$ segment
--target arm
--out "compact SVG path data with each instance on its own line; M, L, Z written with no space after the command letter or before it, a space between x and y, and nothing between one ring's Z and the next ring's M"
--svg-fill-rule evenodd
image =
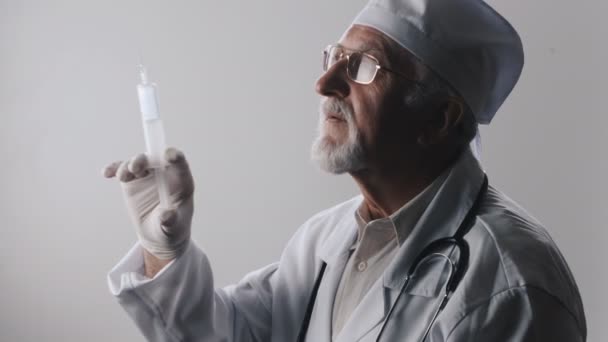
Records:
M272 276L276 267L272 265L250 276L230 291L214 289L213 275L206 256L190 239L190 228L193 211L194 182L184 155L175 149L168 149L165 156L169 166L164 170L169 185L170 201L168 208L160 208L155 181L146 156L141 154L126 162L112 163L103 172L107 178L119 178L128 209L140 241L110 273L108 278L111 291L149 341L260 341L268 339L271 325L270 313L266 311L270 308Z
M142 247L137 243L108 275L110 290L132 319L148 341L245 341L266 341L270 339L272 290L273 279L277 266L271 265L248 275L239 284L223 289L215 289L212 271L206 256L191 240L185 251L162 269L151 280L141 273L144 267Z
M156 257L145 249L143 249L144 265L144 273L147 278L152 278L162 269L173 260L166 260L160 259Z
M526 342L546 341L559 342L581 342L585 341L584 331L579 326L577 320L573 314L567 310L559 300L541 289L527 286L522 286L504 291L495 295L485 302L480 304L458 322L445 341L452 342L471 342L482 341L505 342L509 341Z

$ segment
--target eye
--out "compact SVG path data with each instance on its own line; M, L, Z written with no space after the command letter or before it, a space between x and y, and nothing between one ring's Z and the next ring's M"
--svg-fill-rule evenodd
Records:
M344 56L344 53L341 51L336 51L336 52L333 57L332 64L337 62L341 60Z
M377 62L373 59L366 55L361 53L353 53L350 58L348 68L349 75L353 80L357 82L366 84L371 82L374 78L376 74L377 70Z

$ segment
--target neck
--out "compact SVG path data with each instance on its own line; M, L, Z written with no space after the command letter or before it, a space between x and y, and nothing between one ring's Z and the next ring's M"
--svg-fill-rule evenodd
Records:
M431 161L414 163L403 161L399 162L394 160L388 165L373 166L351 174L351 175L359 187L364 199L363 205L366 205L371 220L389 216L415 197L427 187L448 167L452 164L453 159L449 160L429 162ZM416 167L412 167L415 163Z

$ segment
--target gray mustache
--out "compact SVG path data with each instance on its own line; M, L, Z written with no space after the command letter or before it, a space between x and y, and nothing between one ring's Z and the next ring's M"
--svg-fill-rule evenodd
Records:
M349 122L352 118L352 111L349 106L345 103L343 101L331 98L326 100L322 102L321 109L322 113L326 115L329 113L333 113L338 115Z

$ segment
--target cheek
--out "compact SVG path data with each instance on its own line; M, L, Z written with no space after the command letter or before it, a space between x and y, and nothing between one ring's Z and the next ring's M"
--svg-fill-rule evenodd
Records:
M353 107L355 115L355 121L361 136L366 145L373 145L377 138L379 127L378 119L380 115L380 109L377 95L371 90L365 89L363 96L360 96L361 100L356 103Z
M392 93L385 94L381 101L376 101L374 105L377 109L378 113L374 128L376 135L376 141L382 145L408 145L416 142L418 138L418 134L420 129L419 124L414 118L414 113L409 112L404 105L403 100L404 94L404 90L394 86Z
M387 133L393 128L396 123L394 119L397 117L401 109L398 103L392 101L389 95L385 89L390 89L390 85L386 85L381 83L368 86L364 91L363 99L360 103L360 109L358 113L361 114L359 120L361 129L365 131L365 137L367 142L374 145L380 142Z
M351 88L351 99L356 123L365 144L369 146L381 145L396 139L402 139L404 134L411 135L409 131L412 127L408 124L408 114L404 110L403 100L404 89L393 79L389 77L382 77L379 74L375 81L369 85L356 86Z

